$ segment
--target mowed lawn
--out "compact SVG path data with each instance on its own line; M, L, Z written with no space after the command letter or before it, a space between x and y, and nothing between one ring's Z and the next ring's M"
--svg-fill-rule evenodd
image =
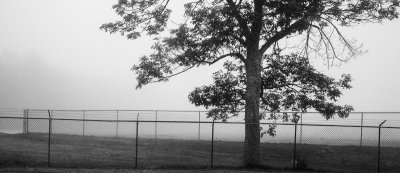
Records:
M135 168L136 160L136 143L135 138L127 138L105 137L51 134L50 163L52 167L63 168L120 169L128 169ZM151 139L139 138L137 152L138 157L137 164L138 168L145 169L209 169L211 165L211 141L197 140ZM310 171L345 172L377 172L377 147L342 146L324 145L297 144L297 162L303 167ZM0 167L47 167L48 157L48 135L44 133L16 134L6 134L0 133ZM261 143L261 161L265 168L276 170L290 170L293 162L293 144L281 143ZM218 169L240 169L242 165L243 142L214 141L214 151L213 166ZM392 147L382 147L381 152L381 172L400 172L400 148Z

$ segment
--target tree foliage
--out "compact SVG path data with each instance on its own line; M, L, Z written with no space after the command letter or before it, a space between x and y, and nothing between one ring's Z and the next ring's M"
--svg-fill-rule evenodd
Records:
M353 107L347 105L341 106L334 104L342 93L340 89L350 89L351 76L344 74L341 79L336 80L316 71L310 64L308 59L295 54L280 56L277 55L264 59L268 65L262 72L262 90L260 94L261 103L260 108L268 112L277 113L283 111L305 112L309 109L314 109L320 112L325 118L329 119L336 113L341 117L347 117ZM189 100L197 106L204 106L207 108L215 108L208 114L213 118L226 120L231 115L235 115L244 109L245 101L245 83L246 79L243 64L229 61L224 64L225 71L221 70L213 74L214 84L207 86L198 87L190 93Z
M342 106L334 104L342 93L341 89L350 89L351 76L347 74L342 75L342 79L336 80L321 73L311 66L308 59L297 54L292 54L283 56L278 55L274 55L264 58L265 64L269 64L262 72L262 90L260 94L260 98L261 102L260 107L265 112L260 114L260 119L270 119L274 120L281 118L284 122L289 121L297 123L299 117L297 112L306 112L310 109L318 110L326 119L330 119L334 114L338 114L342 118L346 118L353 109L352 106L346 105ZM208 116L225 121L232 116L237 116L239 112L245 108L245 85L246 77L243 64L229 61L224 64L224 69L213 74L214 83L210 85L199 87L190 93L189 100L197 106L204 106L209 109ZM275 126L271 125L269 129L263 132L271 135L275 135L274 130ZM290 111L295 113L288 113L278 114L282 111ZM265 116L269 113L269 117Z

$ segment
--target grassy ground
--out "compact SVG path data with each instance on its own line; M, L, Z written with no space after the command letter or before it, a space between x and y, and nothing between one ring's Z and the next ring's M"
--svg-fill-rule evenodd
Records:
M81 171L85 172L87 167L87 172L93 171L98 172L104 169L108 172L131 171L135 166L136 143L135 139L70 135L52 134L51 139L51 166L64 169L68 168L68 172ZM170 171L184 172L188 169L193 170L209 172L211 161L211 141L151 139L138 139L138 163L139 172L149 168L154 172L166 169ZM297 144L297 163L311 171L322 172L377 172L377 147L341 146ZM29 169L46 169L32 172L46 172L47 168L48 135L40 133L20 134L0 134L0 168L6 168L13 172L29 172ZM293 144L263 143L261 147L261 162L271 172L286 172L291 169L293 157ZM243 143L238 142L214 141L214 162L215 171L230 172L234 169L246 172L246 170L240 170L243 147ZM386 147L382 150L381 171L386 172L400 172L400 148ZM23 169L14 171L11 169Z
M223 169L168 169L87 169L65 168L40 168L36 167L32 168L33 167L23 168L10 167L6 168L0 169L0 172L3 172L34 173L38 172L43 173L66 173L64 172L73 173L228 173L232 172L237 173L255 173L259 172L278 173L290 173L295 171L275 170L265 170L261 169L249 170L245 170ZM306 171L296 171L296 173L306 173Z

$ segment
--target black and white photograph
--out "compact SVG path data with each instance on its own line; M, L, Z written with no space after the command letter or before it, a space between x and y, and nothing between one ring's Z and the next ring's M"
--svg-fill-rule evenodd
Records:
M267 172L272 173L305 173L324 172L347 173L400 173L400 18L400 0L0 0L0 172L40 172L71 173L124 172L188 173L192 172L235 173Z

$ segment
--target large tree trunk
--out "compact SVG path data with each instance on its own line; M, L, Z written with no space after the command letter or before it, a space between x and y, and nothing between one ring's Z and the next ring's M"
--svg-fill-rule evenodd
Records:
M260 102L261 80L261 58L258 51L257 46L254 46L252 50L248 48L247 59L245 64L247 81L246 84L246 92L245 99L246 103L245 108L245 133L244 156L244 167L255 167L259 166L260 162L260 139L259 110Z

